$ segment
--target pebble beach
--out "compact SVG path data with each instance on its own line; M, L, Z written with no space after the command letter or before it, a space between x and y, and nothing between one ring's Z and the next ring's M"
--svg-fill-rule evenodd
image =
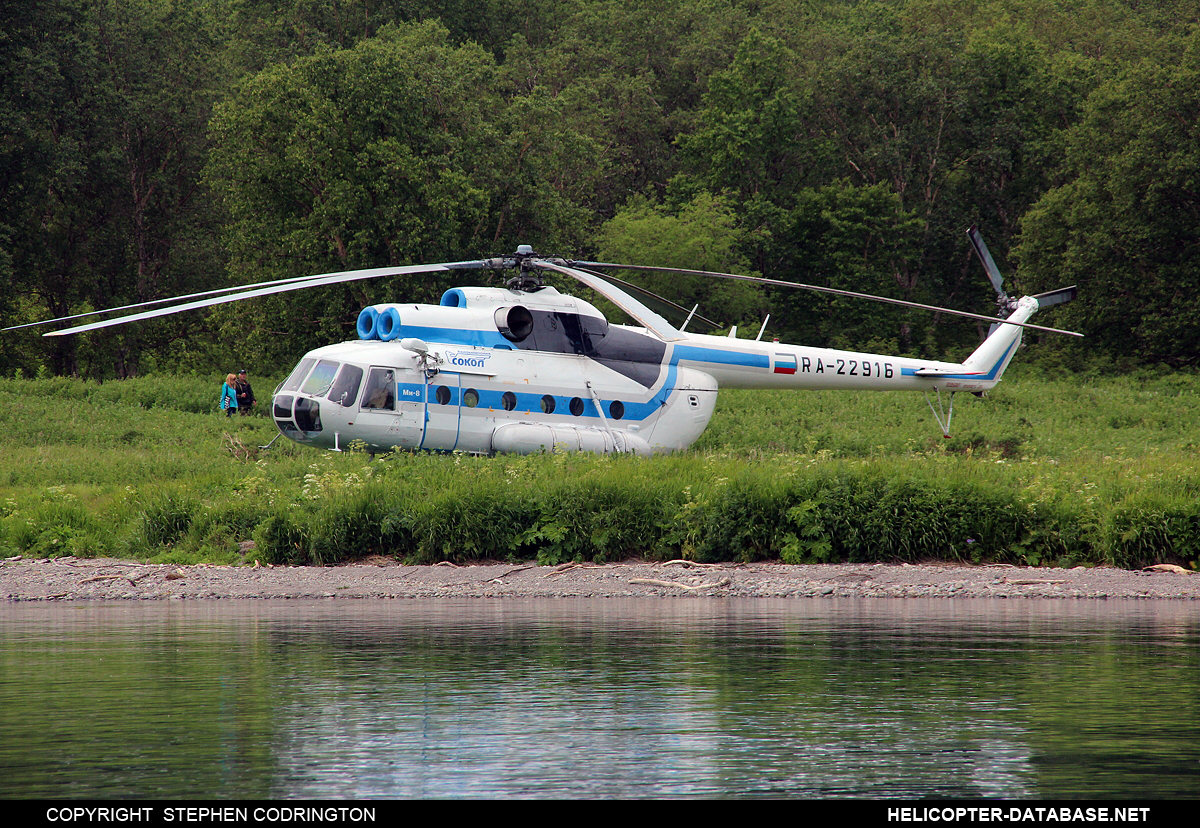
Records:
M114 559L30 559L17 557L0 561L0 595L9 602L211 600L481 598L673 598L699 600L726 598L854 598L888 600L919 598L1080 599L1200 600L1200 574L1177 568L1135 571L1096 567L1067 569L978 566L886 564L791 565L768 563L706 565L688 561L569 564L553 567L525 563L407 566L385 558L332 567L238 566L149 564Z

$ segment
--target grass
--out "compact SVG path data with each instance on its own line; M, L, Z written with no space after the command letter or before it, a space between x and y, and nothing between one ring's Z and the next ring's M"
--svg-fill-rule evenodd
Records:
M276 435L263 413L228 419L216 410L218 380L204 377L157 376L100 384L60 378L0 380L0 554L113 556L163 562L335 562L379 553L414 562L487 559L602 560L688 556L700 560L947 560L1135 566L1165 561L1195 567L1200 557L1200 383L1194 375L1145 373L1115 377L1059 378L1017 368L986 400L959 395L951 441L943 439L921 394L822 392L722 392L711 427L689 453L653 458L548 455L494 458L396 454L371 462L361 453L320 453L280 440L266 453L255 450Z

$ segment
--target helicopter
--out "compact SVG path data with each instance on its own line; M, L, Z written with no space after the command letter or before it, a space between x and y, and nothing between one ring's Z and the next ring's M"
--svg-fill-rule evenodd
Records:
M648 455L687 449L707 428L721 388L779 389L922 390L945 437L949 437L955 393L982 394L996 385L1016 352L1025 328L1080 335L1027 322L1036 311L1075 298L1076 287L1012 299L1003 291L1003 277L974 226L968 236L997 293L999 318L820 286L726 273L541 257L525 244L510 256L469 261L354 270L273 281L93 312L127 311L165 301L189 301L45 333L61 336L260 296L385 276L488 269L515 272L505 287L458 287L445 291L438 305L387 303L364 307L356 319L357 340L320 347L307 352L271 397L271 415L280 435L310 447L341 451L355 443L373 455L395 449L488 454L581 451ZM684 332L697 308L678 329L651 306L685 313L686 309L608 273L617 270L679 273L749 281L920 308L994 322L988 336L964 362L954 363L761 341L767 320L755 339ZM612 302L637 324L612 324L593 304L544 283L547 272L569 276ZM80 319L84 314L45 322Z

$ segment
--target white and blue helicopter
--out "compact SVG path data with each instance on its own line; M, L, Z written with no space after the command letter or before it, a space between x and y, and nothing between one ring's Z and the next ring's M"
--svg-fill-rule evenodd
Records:
M1026 322L1036 311L1075 297L1075 287L1014 299L1003 292L1001 275L975 227L968 234L998 294L999 318L811 285L723 273L542 258L524 245L512 257L337 272L177 297L178 304L46 333L60 336L261 296L383 276L483 269L516 271L507 288L467 287L448 289L438 305L393 303L368 306L357 317L358 340L318 348L307 353L273 395L270 411L281 434L303 445L335 450L361 443L371 454L395 450L495 452L581 451L650 454L687 449L708 426L720 388L781 389L923 390L944 434L948 438L955 392L981 393L997 385L1015 352L1025 328L1079 335ZM915 307L995 322L985 341L961 364L761 341L766 320L756 339L686 333L687 321L677 328L649 306L672 303L604 273L611 270L663 271L749 281ZM542 283L546 272L572 277L615 304L638 324L611 324L595 306ZM942 408L941 392L949 394L949 409ZM130 310L147 304L94 313Z

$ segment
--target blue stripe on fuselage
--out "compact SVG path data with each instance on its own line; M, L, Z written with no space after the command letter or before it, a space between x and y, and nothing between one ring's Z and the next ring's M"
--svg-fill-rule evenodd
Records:
M1013 350L1020 342L1014 341L1010 347L1004 351L987 373L979 372L952 374L940 374L933 376L918 378L935 380L948 379L979 380L988 381L995 379L1003 365ZM915 372L921 368L907 368L901 367L902 376L916 376Z
M769 369L769 356L765 354L751 353L692 345L675 345L671 361L673 365L681 360L722 365L736 365L751 368Z
M563 417L565 422L569 422L571 396L516 391L511 388L472 388L478 396L478 403L473 409L504 413L503 396L507 391L513 393L517 403L511 411L515 413L545 416ZM619 400L625 408L621 421L644 421L661 408L659 397L665 399L665 395L657 394L649 400L640 403L626 399ZM400 400L419 401L413 394L423 393L421 384L399 384ZM462 393L469 389L446 385L451 394L446 405L471 409L462 404ZM585 406L580 418L600 419L593 398L579 396ZM549 396L556 402L552 416L544 414L541 409L543 396ZM611 419L610 406L616 400L602 398L601 403L605 409L605 417ZM431 408L440 404L431 397L427 404Z
M665 375L660 369L660 380L653 386L657 389L646 401L621 400L625 407L625 420L646 420L662 408L675 388L680 362L684 360L702 364L733 365L767 370L770 364L768 355L693 345L669 344L670 355L665 365ZM496 332L404 325L404 334L440 343L480 348L493 348L498 345L507 348L512 346ZM503 410L502 396L506 389L475 389L479 395L478 408ZM518 399L514 410L533 412L540 411L543 394L512 391ZM571 397L551 394L555 401L555 415L560 416L568 411ZM582 418L598 418L593 399L581 397L586 405ZM459 388L451 387L452 396L448 405L461 405ZM401 392L401 399L413 399L412 395ZM452 368L442 368L443 373L455 373ZM602 400L606 410L613 400ZM430 399L429 406L438 404Z

